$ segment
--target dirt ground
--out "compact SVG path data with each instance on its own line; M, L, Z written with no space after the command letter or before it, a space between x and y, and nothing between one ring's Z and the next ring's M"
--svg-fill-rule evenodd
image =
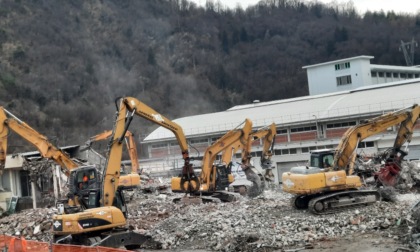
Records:
M318 241L312 246L292 248L280 250L272 250L268 248L266 251L297 252L299 251L306 252L375 252L402 252L415 251L413 250L409 250L407 246L391 237L384 237L379 233L371 233L367 234L358 234L351 237ZM164 250L159 250L163 252L208 252L213 250L190 250L183 248L184 249ZM137 250L140 252L154 252L159 251L157 250Z
M391 237L385 237L381 234L377 233L372 233L368 234L361 234L355 235L351 237L343 238L325 241L318 241L314 244L314 248L303 249L299 251L324 252L380 252L413 251L408 249L405 245ZM293 249L291 250L284 250L287 251L297 251L299 250Z

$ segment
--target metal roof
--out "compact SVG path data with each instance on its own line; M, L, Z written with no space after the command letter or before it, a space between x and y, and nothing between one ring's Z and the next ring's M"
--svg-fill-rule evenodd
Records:
M410 80L374 85L353 90L327 94L264 102L235 106L223 112L196 115L173 120L183 128L184 132L187 137L196 137L223 133L236 127L248 117L253 123L253 127L257 128L269 125L274 122L278 125L294 125L324 120L334 118L355 117L361 114L374 114L386 112L411 106L416 103L420 103L420 79L412 79ZM162 127L159 127L146 137L143 142L151 142L175 139L174 133Z
M420 71L420 70L419 66L399 66L383 65L371 64L370 66L371 70L376 70L395 71L399 71L408 72L419 73Z

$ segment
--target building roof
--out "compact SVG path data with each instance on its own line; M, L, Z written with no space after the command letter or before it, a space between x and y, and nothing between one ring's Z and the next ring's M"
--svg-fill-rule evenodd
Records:
M187 137L194 137L221 134L238 126L247 118L251 120L255 128L259 128L273 123L286 126L307 123L315 123L316 121L329 120L333 118L357 117L361 114L375 114L392 111L411 106L416 103L420 103L420 79L412 79L398 82L374 85L353 90L326 94L266 102L262 102L244 105L235 106L225 111L191 116L172 120L177 123L183 128L184 132ZM159 127L146 137L143 142L151 142L175 139L174 133L162 127Z
M371 70L376 70L393 71L412 72L419 73L420 71L420 67L418 66L397 66L385 65L381 65L371 64L370 67Z
M305 66L301 67L304 69L316 67L326 65L328 65L350 61L358 59L367 59L369 60L374 58L373 56L369 56L361 55L362 56L358 56L349 58L341 59L333 61L325 62L317 64Z

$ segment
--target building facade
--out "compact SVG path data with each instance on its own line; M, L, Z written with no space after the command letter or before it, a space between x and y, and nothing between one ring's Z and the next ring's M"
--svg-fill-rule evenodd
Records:
M337 147L342 136L349 127L356 125L362 121L390 112L409 107L420 102L420 80L411 79L405 81L383 84L372 85L353 90L267 102L263 102L237 106L222 112L198 115L176 119L175 122L181 125L190 144L190 156L199 159L209 145L229 130L236 128L247 118L252 119L254 130L266 126L274 122L277 127L277 135L275 141L273 159L276 182L281 182L281 173L288 171L291 167L306 164L311 150ZM141 165L144 170L151 172L180 169L183 163L181 152L174 135L169 130L159 127L142 141L142 146L148 150L149 159L141 160ZM360 144L357 151L362 154L375 153L391 147L396 136L396 127L367 139ZM407 159L420 159L420 135L419 126L416 126ZM262 147L261 141L256 141L253 145L253 163L258 168ZM236 156L240 161L240 153Z
M342 91L346 91L378 84L381 84L406 80L420 77L420 68L418 67L391 66L387 65L378 65L370 64L370 60L374 58L373 56L359 56L312 65L302 67L307 70L307 75L310 95L316 95Z

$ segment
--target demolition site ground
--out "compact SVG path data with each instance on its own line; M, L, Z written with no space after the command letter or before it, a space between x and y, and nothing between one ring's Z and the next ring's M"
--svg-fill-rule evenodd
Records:
M140 251L276 251L413 251L420 250L417 228L418 224L416 210L412 208L420 198L415 189L404 193L397 193L394 202L381 201L370 205L327 215L315 215L305 210L296 210L290 205L291 195L283 192L278 188L267 190L261 196L254 198L241 197L238 201L229 203L188 204L172 203L173 198L182 196L182 194L173 194L168 187L159 185L156 190L138 190L127 193L129 211L128 224L132 229L150 236L153 242L146 244ZM51 220L57 209L53 208L25 210L0 219L0 231L7 235L13 235L19 232L28 239L50 242L52 238L51 229Z

